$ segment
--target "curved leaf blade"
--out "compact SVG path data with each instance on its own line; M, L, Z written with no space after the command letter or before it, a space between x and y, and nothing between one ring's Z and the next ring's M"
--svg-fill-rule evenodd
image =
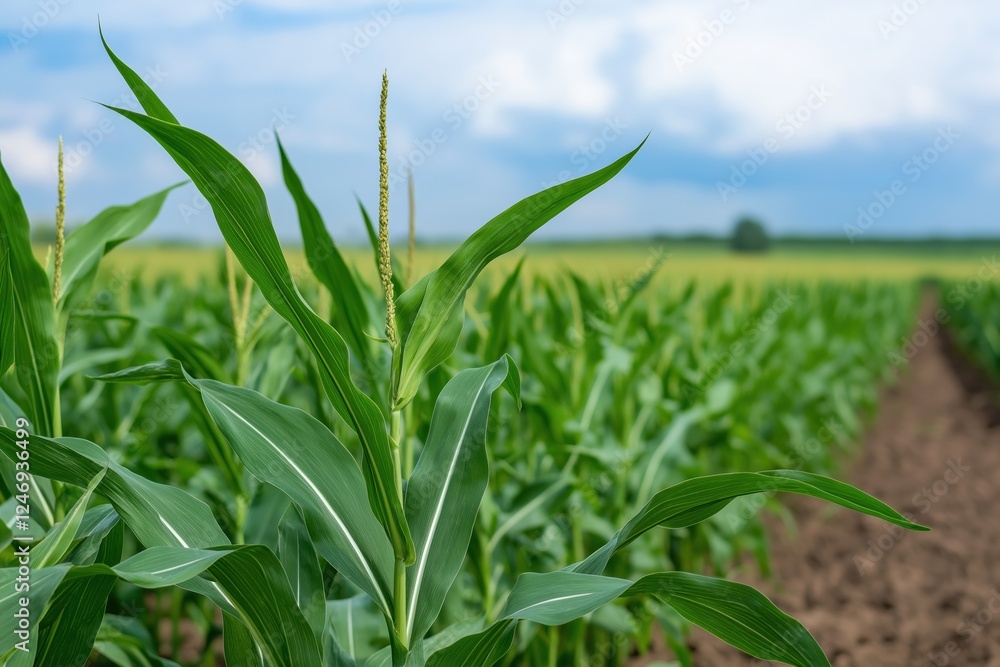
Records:
M632 586L632 581L596 575L578 574L567 570L547 573L527 573L520 576L510 593L501 618L513 620L528 620L547 625L562 625L585 615L616 599Z
M290 667L321 664L319 646L311 628L299 609L277 557L268 548L261 545L237 545L208 550L165 547L148 549L125 561L112 570L122 578L143 587L159 587L177 584L208 570L220 587L233 601L240 619L269 664Z
M773 492L785 492L816 497L884 520L910 530L925 531L930 529L912 522L884 503L847 484L822 476L794 471L779 470L757 473L729 473L699 477L683 481L659 492L603 547L583 561L574 565L569 569L579 573L602 574L612 555L654 527L681 528L698 523L721 511L735 498L758 493Z
M506 355L491 366L459 372L442 390L435 405L425 445L408 483L405 501L406 511L416 550L415 563L407 569L408 616L411 620L409 641L421 639L434 622L465 558L480 505L488 483L489 473L485 442L492 393L512 376L517 377L517 370L512 359Z
M11 293L12 311L0 311L4 319L1 323L0 336L11 341L3 345L12 346L17 379L27 397L27 416L39 434L54 436L59 424L57 405L58 397L58 374L61 363L61 355L56 338L55 317L52 290L47 273L34 257L30 240L30 225L21 199L0 159L0 256L6 256L11 279Z
M66 238L62 274L62 293L60 297L60 307L77 307L85 301L101 259L114 248L142 233L158 216L169 193L182 184L177 184L128 205L112 206L102 211L88 222L72 231Z
M89 502L94 492L105 476L106 470L103 470L89 482L85 492L69 511L63 520L55 525L45 538L32 548L32 566L41 569L55 564L62 561L76 538L84 517Z
M345 446L320 422L303 411L271 401L253 391L208 380L192 380L191 384L201 391L203 400L213 419L234 448L248 470L257 478L280 489L302 508L310 531L322 555L349 579L368 593L387 612L390 608L391 592L392 551L365 499L365 489L361 471Z
M757 658L785 663L797 667L828 667L830 663L812 635L798 621L784 613L762 594L750 586L721 579L682 572L664 572L642 577L624 595L652 595L671 607L690 622L704 629L731 645Z
M32 448L32 470L39 476L85 488L103 469L107 470L96 491L106 498L144 546L172 546L204 548L229 544L229 539L219 526L207 505L179 488L152 482L117 464L97 445L88 441L72 438L52 439L32 435L33 443L43 445ZM185 588L207 596L226 610L233 611L232 602L215 583L194 579L184 584ZM0 451L13 461L17 458L16 432L0 427Z
M116 579L113 573L103 566L72 567L59 585L37 627L37 649L30 655L31 661L24 664L82 667L86 664L103 619L108 599Z
M0 656L24 652L15 648L15 644L27 640L28 654L32 656L38 645L38 633L18 634L18 618L14 615L19 608L19 598L29 591L25 589L16 588L18 573L17 567L0 569ZM40 619L46 607L62 581L71 568L70 564L61 564L56 566L42 569L32 573L28 610L32 619Z
M517 248L535 231L575 202L607 182L621 171L642 147L643 143L611 164L593 173L559 184L521 200L486 223L469 237L440 267L417 283L424 287L404 292L397 300L397 315L400 331L400 342L393 359L393 405L398 409L411 401L424 374L450 356L458 341L460 327L455 327L455 319L461 316L465 294L482 270L495 259Z
M510 594L503 613L496 623L479 633L465 637L431 656L428 666L479 665L487 667L502 659L511 643L505 637L513 635L513 626L522 619L546 625L562 625L582 617L620 597L651 595L673 608L686 619L743 651L758 658L782 662L797 667L829 667L829 662L814 638L799 622L782 612L762 594L749 586L715 578L681 572L655 573L634 582L616 578L565 571L541 574L532 573L520 575Z
M510 649L513 642L517 621L505 619L491 625L479 633L467 635L430 655L427 661L427 667L490 667L503 658Z

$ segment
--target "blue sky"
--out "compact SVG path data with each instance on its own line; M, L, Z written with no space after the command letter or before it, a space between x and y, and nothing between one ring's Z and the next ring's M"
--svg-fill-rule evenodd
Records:
M376 118L381 71L390 71L390 169L398 177L412 167L416 185L419 235L425 239L462 237L507 206L549 184L601 167L651 135L647 145L621 176L547 225L538 235L552 238L727 231L741 213L758 216L779 233L891 236L996 234L1000 228L1000 13L988 0L810 3L776 0L614 2L594 0L471 2L446 1L197 0L126 2L119 0L6 0L0 10L0 154L34 219L51 219L54 207L56 140L62 134L67 148L70 220L82 222L108 205L129 202L184 178L154 141L95 101L131 106L125 86L102 50L97 31L98 14L112 48L149 81L182 122L212 136L247 163L265 188L280 236L297 239L294 209L282 186L273 132L276 128L336 238L351 242L364 238L352 193L374 206L377 191ZM190 185L172 194L149 236L219 239L214 222ZM393 227L405 231L405 186L399 177L392 190Z

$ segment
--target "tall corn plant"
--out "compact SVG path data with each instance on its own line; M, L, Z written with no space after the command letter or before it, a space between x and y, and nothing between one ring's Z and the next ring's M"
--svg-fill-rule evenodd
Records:
M720 474L686 480L655 493L602 547L561 570L520 574L498 613L471 619L430 634L465 559L490 473L485 441L492 396L501 386L519 402L520 376L511 358L497 349L495 362L459 372L444 385L435 402L422 449L411 472L407 473L403 417L428 375L453 353L462 331L465 293L492 260L518 247L534 230L623 170L638 148L601 170L526 198L483 225L441 266L404 291L389 260L385 147L385 86L380 120L382 181L378 237L383 288L386 295L386 342L376 346L357 328L372 324L353 277L335 251L309 261L338 306L332 325L305 302L282 255L261 186L237 159L209 137L183 126L146 84L108 48L108 54L147 113L111 108L155 138L209 201L227 244L272 309L295 331L314 358L316 371L331 405L351 430L347 444L315 417L242 387L198 375L199 370L173 358L102 377L109 382L177 382L197 393L208 415L248 472L292 501L278 523L277 547L232 544L203 504L184 491L154 483L130 472L93 443L51 432L29 434L26 421L0 429L0 450L15 463L29 445L32 472L85 492L35 547L37 572L33 619L42 619L33 654L20 653L4 633L0 646L14 664L82 665L99 627L110 586L119 578L149 588L178 585L209 598L224 611L226 660L231 665L306 666L360 664L340 621L345 601L328 599L320 564L327 564L362 593L385 622L391 645L364 661L365 665L454 667L492 665L506 657L521 620L554 627L574 621L622 597L652 597L683 617L754 656L800 666L830 664L808 631L752 588L724 580L671 570L628 579L605 575L613 557L655 527L686 528L715 515L737 497L780 490L820 498L914 530L924 530L886 505L848 485L821 476L789 470ZM88 531L87 558L77 557L87 506L94 493L105 498L146 549L126 560L100 531ZM284 176L298 208L303 230L330 248L334 246L282 148ZM0 252L0 284L22 280L13 253ZM0 597L1 617L12 620L15 600ZM5 212L18 208L12 187L2 197ZM384 397L361 390L354 376L364 377L370 390L385 388ZM4 339L18 320L5 311ZM392 358L384 373L376 359L387 352ZM26 221L18 211L11 228L26 229ZM0 346L4 362L18 352ZM350 452L357 445L361 464Z

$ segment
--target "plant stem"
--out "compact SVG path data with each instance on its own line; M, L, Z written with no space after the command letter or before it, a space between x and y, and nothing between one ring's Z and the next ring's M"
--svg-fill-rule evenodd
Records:
M394 570L394 618L396 634L399 641L404 647L408 647L407 589L405 560L397 555ZM393 458L395 474L396 489L400 503L403 504L403 478L399 443L402 431L402 420L400 411L393 411L391 415L390 428L390 443L393 448Z
M390 430L391 445L393 448L396 490L401 504L403 501L403 470L401 464L401 457L402 421L402 414L400 410L395 410L391 413Z
M394 586L395 622L397 638L403 646L407 645L408 624L407 613L407 604L406 569L404 560L397 557L395 561L394 576Z

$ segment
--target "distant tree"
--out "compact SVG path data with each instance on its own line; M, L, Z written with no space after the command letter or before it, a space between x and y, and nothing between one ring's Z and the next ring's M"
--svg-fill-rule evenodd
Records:
M766 252L770 246L770 239L763 224L753 218L745 217L737 221L731 240L731 248L737 252Z

